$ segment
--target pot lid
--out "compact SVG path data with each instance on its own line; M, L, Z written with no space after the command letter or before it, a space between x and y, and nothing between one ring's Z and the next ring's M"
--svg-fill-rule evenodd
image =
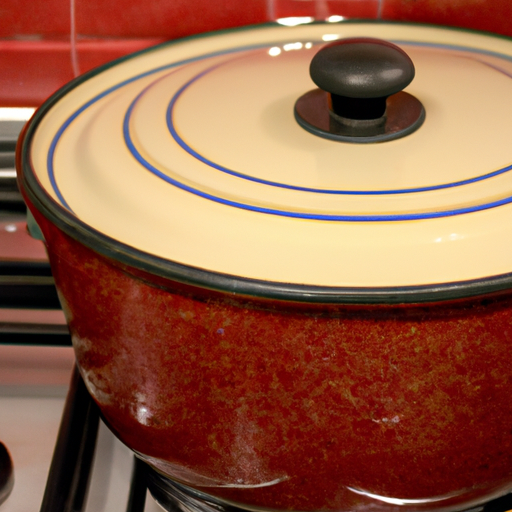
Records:
M484 280L511 273L512 229L512 164L510 130L512 83L512 42L504 38L460 30L401 24L343 22L284 27L272 25L196 37L159 46L85 75L56 95L37 113L24 143L26 155L22 179L27 190L54 215L104 238L100 245L119 244L139 255L220 275L262 282L336 289L357 289L431 287ZM322 137L298 123L293 109L299 98L316 87L309 73L310 61L327 41L371 37L393 42L413 60L416 75L405 91L422 102L425 114L416 128L400 138L365 144Z

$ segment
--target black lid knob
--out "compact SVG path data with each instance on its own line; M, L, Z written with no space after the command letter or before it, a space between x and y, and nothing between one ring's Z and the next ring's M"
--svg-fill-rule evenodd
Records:
M402 49L392 43L378 39L361 37L344 39L323 47L313 58L310 65L310 74L312 79L319 88L331 93L333 111L340 116L353 119L374 119L384 115L387 97L404 89L414 78L415 70L412 61Z
M330 93L355 98L372 98L389 96L402 90L413 80L415 72L413 63L409 57L401 48L390 42L372 38L348 38L336 42L322 48L313 58L310 65L310 74L312 79L318 87Z
M390 42L368 37L358 37L338 40L320 49L313 58L310 64L310 76L319 88L307 92L298 98L294 107L294 115L299 125L312 134L331 140L344 142L367 143L391 141L413 133L422 125L425 119L425 110L421 102L414 96L402 90L413 80L415 73L414 65L409 57L401 48Z

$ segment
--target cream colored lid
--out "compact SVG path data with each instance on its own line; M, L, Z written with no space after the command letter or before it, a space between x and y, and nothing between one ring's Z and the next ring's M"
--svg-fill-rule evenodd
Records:
M292 27L264 27L189 39L159 47L109 67L66 92L42 118L32 141L31 156L34 173L47 194L87 225L117 241L160 258L214 272L274 282L341 287L417 286L477 279L512 272L512 126L512 41L464 31L408 25L369 23L328 23ZM325 140L302 129L295 120L293 111L296 98L315 87L309 76L310 59L326 40L363 35L392 41L407 52L416 66L416 77L406 90L423 102L427 117L421 129L399 140L375 144L355 144Z

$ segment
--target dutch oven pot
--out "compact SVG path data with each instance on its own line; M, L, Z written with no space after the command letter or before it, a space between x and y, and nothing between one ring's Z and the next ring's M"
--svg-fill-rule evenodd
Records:
M376 23L321 23L289 28L272 25L197 37L157 47L89 73L66 86L40 108L20 138L18 165L20 187L45 239L57 287L70 329L81 375L113 432L142 458L190 492L242 507L278 510L457 510L467 508L512 490L512 369L509 359L512 340L512 194L510 141L512 110L512 41L490 35L422 26Z

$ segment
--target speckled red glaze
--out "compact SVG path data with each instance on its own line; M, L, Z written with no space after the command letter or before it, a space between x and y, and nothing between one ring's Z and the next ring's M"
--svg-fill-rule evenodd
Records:
M350 488L399 499L424 499L466 491L463 496L448 503L461 505L472 498L483 499L497 487L512 482L512 368L509 357L512 340L512 293L457 302L426 305L362 307L284 303L207 291L181 285L111 261L70 238L34 210L47 242L53 273L70 326L79 367L86 383L111 428L125 444L174 474L182 468L181 480L206 493L235 502L275 509L316 510L391 510L397 507L353 493ZM430 511L445 502L422 507ZM277 480L273 485L249 488Z

